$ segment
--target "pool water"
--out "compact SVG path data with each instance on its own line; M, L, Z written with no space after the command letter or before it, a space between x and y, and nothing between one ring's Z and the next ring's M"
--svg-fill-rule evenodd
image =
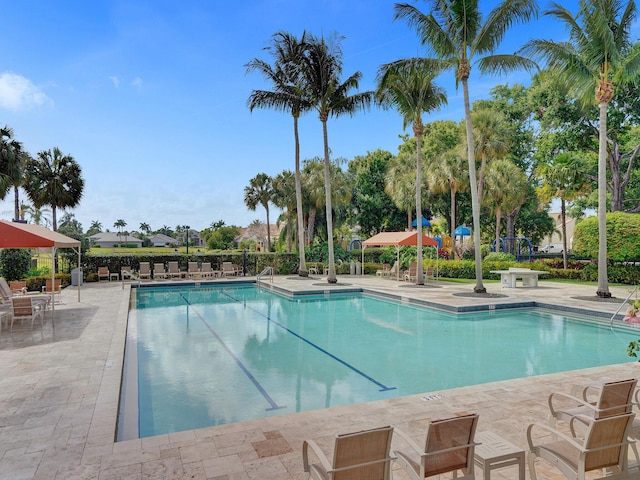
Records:
M142 437L285 414L521 377L626 362L626 346L638 333L611 330L606 326L540 309L516 309L460 314L453 314L359 294L334 294L290 299L253 286L219 286L196 288L137 288L137 309L131 310L126 363L136 362L130 351L134 344L137 355L137 383L138 435ZM122 404L131 406L132 388Z

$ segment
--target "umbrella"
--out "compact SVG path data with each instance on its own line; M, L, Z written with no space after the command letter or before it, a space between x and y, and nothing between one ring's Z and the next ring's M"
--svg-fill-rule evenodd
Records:
M459 226L455 229L454 234L456 236L469 236L472 234L471 233L470 229L465 226Z
M429 227L431 226L430 222L426 218L422 217L422 227ZM412 226L415 227L417 226L417 219L414 219L412 223Z

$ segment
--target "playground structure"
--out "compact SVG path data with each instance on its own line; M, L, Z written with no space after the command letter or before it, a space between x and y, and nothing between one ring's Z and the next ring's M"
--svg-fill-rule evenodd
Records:
M505 253L514 253L510 252L508 246L513 243L517 242L516 256L518 262L524 261L522 259L523 254L522 249L522 244L525 243L529 250L528 255L528 261L531 262L532 260L533 247L531 242L528 238L524 237L505 237L507 238L499 237L501 248L500 250L497 249L496 240L493 241L491 251L493 252L502 251Z

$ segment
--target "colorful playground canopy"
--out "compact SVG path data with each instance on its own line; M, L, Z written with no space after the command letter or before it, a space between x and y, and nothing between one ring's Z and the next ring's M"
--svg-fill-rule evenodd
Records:
M424 217L422 217L422 227L430 227L431 225L430 221ZM417 226L417 219L414 219L412 223L412 226L415 227Z
M371 246L417 246L418 234L417 230L412 232L382 232L362 242L364 247ZM438 243L432 238L422 233L422 244L425 246L438 246Z

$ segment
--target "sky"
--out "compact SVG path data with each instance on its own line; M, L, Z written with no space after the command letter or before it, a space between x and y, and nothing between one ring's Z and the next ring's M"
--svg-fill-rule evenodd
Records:
M259 172L273 176L295 167L292 116L272 110L248 110L247 100L253 89L271 89L259 73L247 73L245 65L254 58L273 60L264 49L275 32L284 30L299 36L304 30L318 36L341 35L344 58L343 79L359 70L363 75L359 91L374 90L376 73L380 65L402 58L426 55L415 32L401 20L393 21L394 2L385 0L243 0L231 3L218 0L59 0L27 0L3 2L0 35L0 125L12 127L16 138L31 155L57 147L80 164L86 187L80 204L70 211L86 231L94 220L113 232L116 219L125 220L127 230L137 230L143 221L155 229L188 225L198 230L222 219L227 225L246 226L255 220L267 221L263 207L250 212L244 203L244 189ZM403 131L401 117L394 111L375 109L328 121L328 134L332 157L349 160L380 148L396 154ZM545 16L525 26L513 26L500 50L512 53L531 37L563 40L563 28ZM323 156L322 129L316 113L311 112L300 119L301 159ZM447 72L435 81L447 90L449 105L425 117L424 121L463 119L462 90L456 91L453 73ZM472 70L470 81L471 100L487 98L492 87L499 84L528 84L530 75L520 71L506 77L485 77ZM13 218L12 195L0 202L0 219ZM483 1L480 10L486 15L498 2ZM561 3L574 13L577 9L577 0ZM419 0L416 5L426 13L429 5ZM271 219L276 219L278 211L272 206ZM550 3L541 2L541 11Z

